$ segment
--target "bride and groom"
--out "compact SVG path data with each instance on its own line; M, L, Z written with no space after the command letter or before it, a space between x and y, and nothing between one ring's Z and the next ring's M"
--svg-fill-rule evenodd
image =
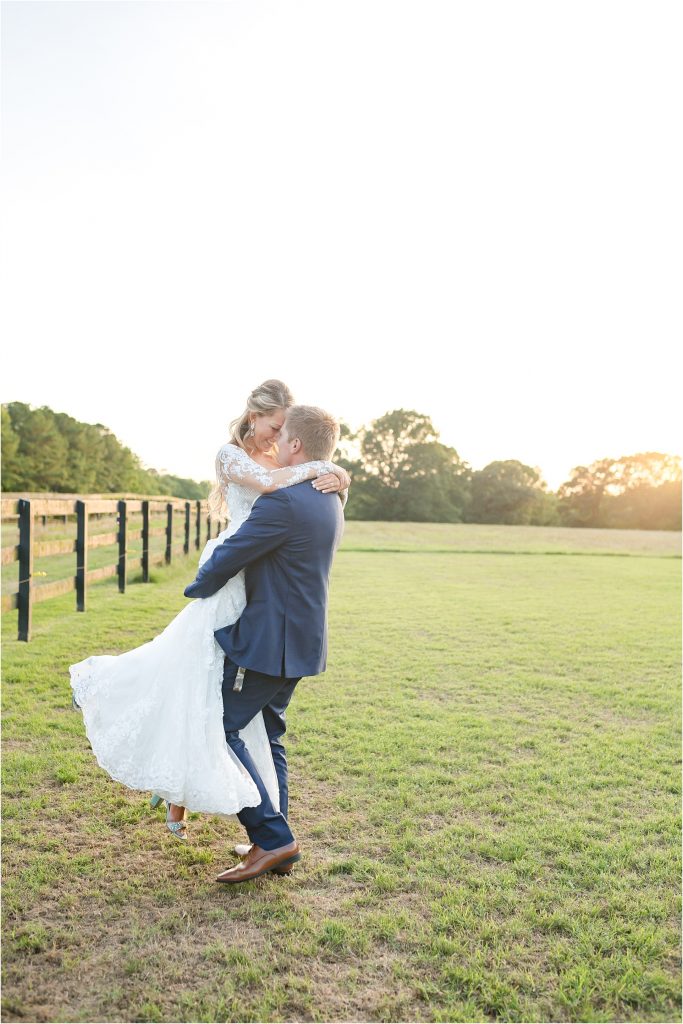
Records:
M232 437L217 455L217 487L211 499L226 501L230 518L228 529L205 547L196 579L184 591L193 599L154 640L122 655L94 656L70 668L74 697L83 713L87 736L100 765L114 778L133 788L154 791L153 802L167 801L167 826L179 839L186 839L185 809L239 817L251 840L241 861L218 876L219 882L238 883L269 872L288 874L302 855L288 823L288 772L284 744L286 711L300 677L322 673L326 665L328 584L332 560L343 530L342 506L349 480L344 470L329 461L340 437L337 421L317 407L295 406L287 388L280 381L267 381L251 394L244 414L232 423Z

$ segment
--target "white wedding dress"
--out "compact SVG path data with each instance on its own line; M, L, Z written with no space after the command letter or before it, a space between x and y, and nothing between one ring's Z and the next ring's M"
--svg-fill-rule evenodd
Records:
M87 737L100 766L114 779L133 789L153 791L168 801L192 810L227 815L260 803L257 786L226 743L223 727L222 683L224 654L214 637L214 630L237 621L246 603L243 570L211 598L192 600L154 640L120 655L92 656L70 668L72 692L82 711ZM248 516L256 498L274 485L287 487L329 470L332 464L319 461L277 470L266 470L235 445L227 444L218 452L216 468L230 516L229 528L207 543L200 558L200 565L210 556L215 546L235 532ZM279 808L278 784L261 712L240 732L275 806Z

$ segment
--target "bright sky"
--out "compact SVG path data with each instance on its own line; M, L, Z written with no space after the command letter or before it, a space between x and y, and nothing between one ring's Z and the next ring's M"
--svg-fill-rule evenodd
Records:
M106 424L150 466L197 478L211 477L215 452L250 390L267 376L284 378L299 400L325 406L355 427L400 406L429 414L446 442L477 469L494 459L516 458L541 468L551 487L563 482L573 465L645 450L681 451L674 345L681 347L680 307L673 299L681 278L683 148L680 129L682 7L679 3L619 0L255 0L129 2L2 3L4 220L3 401L19 400Z

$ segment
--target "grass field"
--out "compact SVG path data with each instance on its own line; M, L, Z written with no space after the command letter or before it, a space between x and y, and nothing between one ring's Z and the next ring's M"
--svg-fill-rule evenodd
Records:
M193 576L194 558L155 573L156 584L132 586L121 596L112 582L91 588L87 614L75 614L72 594L35 607L33 642L16 643L16 614L4 617L4 1019L31 1021L665 1021L680 1020L679 923L680 904L679 535L496 527L350 523L334 571L330 614L331 648L328 673L300 683L289 714L288 748L292 781L291 821L305 857L291 878L267 877L234 889L215 885L213 876L231 863L229 847L244 837L238 823L197 816L191 822L191 844L185 848L168 834L145 797L112 782L97 768L70 700L67 665L92 653L117 652L151 639L183 605L182 585Z

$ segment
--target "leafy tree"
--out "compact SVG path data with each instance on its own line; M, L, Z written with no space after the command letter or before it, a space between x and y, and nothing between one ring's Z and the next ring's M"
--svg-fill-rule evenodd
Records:
M456 451L440 443L437 432L428 417L415 411L399 409L387 413L354 435L348 428L343 429L339 453L342 463L351 473L353 480L347 511L348 518L414 521L461 521L467 498L468 467L461 461Z
M536 496L536 500L530 520L530 525L546 526L557 525L560 523L560 518L557 495L553 492L543 489L538 489Z
M681 529L681 463L678 457L655 452L647 452L614 459L601 459L588 466L575 467L571 476L558 490L558 499L561 518L565 525L646 529Z
M681 483L666 481L658 486L640 485L626 489L623 493L617 496L608 496L603 509L601 525L613 528L681 530Z
M438 435L429 418L416 412L399 409L388 413L372 422L370 427L361 429L360 439L363 462L367 472L377 477L387 488L398 488L403 477L401 472L410 460L412 448L416 445L424 445L438 440Z
M460 459L456 450L435 440L410 446L407 458L399 469L399 480L395 500L396 508L394 518L406 521L451 522L461 522L469 499L470 470Z
M46 407L34 410L24 403L11 403L6 407L9 415L13 432L20 440L13 456L15 468L15 482L19 490L57 490L64 473L68 457L68 445L57 429L52 412ZM3 477L3 487L7 487L7 482Z
M623 456L612 463L612 472L614 481L610 488L610 493L619 493L641 487L657 487L664 483L681 481L681 461L679 457L656 452L647 452L628 456Z
M538 471L516 460L493 461L481 470L474 472L471 479L471 499L467 514L469 522L520 525L536 524L542 519L552 518L551 508L547 500L548 496Z
M587 526L598 525L603 496L610 483L612 460L602 459L589 466L578 466L573 469L571 479L560 486L558 493L560 514L563 524L573 526Z
M205 499L213 487L213 483L209 481L197 482L187 478L182 478L168 474L160 474L155 470L149 470L145 472L148 480L145 493L160 495L171 495L192 500L200 500Z
M2 409L2 490L13 491L19 489L21 478L21 464L19 454L20 438L13 426L9 411L3 404Z
M354 480L359 479L363 476L364 470L358 443L358 437L345 422L340 421L340 440L332 458L334 462L340 465L350 473Z

